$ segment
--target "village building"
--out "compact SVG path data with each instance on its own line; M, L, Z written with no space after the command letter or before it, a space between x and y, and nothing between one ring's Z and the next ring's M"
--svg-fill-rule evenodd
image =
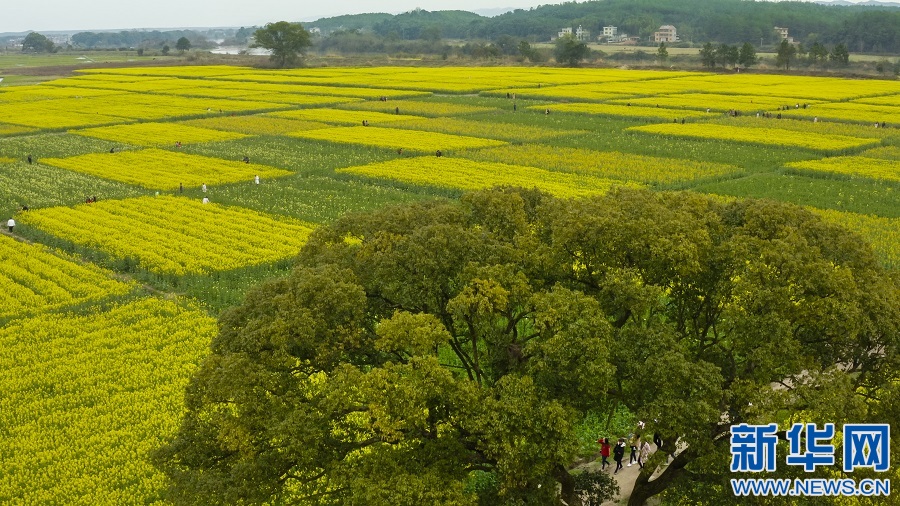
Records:
M787 40L789 44L794 44L794 40L793 37L789 36L787 27L778 27L774 27L774 31L780 36L781 40Z
M673 25L661 25L658 31L654 32L653 41L657 43L664 42L677 42L678 40L676 29Z
M614 26L604 26L602 35L598 37L598 40L607 42L608 43L617 43L622 42L628 39L627 34L618 32L618 27Z
M572 37L580 41L586 41L590 39L590 32L579 25L576 30L571 27L562 28L558 33L558 38L568 37Z

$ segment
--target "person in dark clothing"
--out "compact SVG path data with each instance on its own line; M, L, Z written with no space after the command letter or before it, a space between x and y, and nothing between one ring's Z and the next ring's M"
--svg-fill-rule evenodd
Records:
M27 155L27 162L28 164L32 164L32 155L28 154L30 155Z
M618 442L613 451L613 455L616 463L616 467L614 473L615 474L621 469L623 468L622 460L623 460L625 452L625 442L624 438L620 438Z

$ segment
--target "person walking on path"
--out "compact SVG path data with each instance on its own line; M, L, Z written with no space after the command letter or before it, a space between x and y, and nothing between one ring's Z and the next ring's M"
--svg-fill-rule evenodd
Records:
M602 438L597 441L601 443L601 454L602 460L601 467L601 471L604 471L609 464L608 460L611 452L611 446L608 438Z
M625 450L625 439L620 437L613 451L614 459L616 463L616 467L613 474L617 474L618 471L623 468L622 459L623 461Z
M635 433L632 437L629 443L630 449L630 457L628 467L631 467L637 460L637 453L638 447L641 443L640 436Z
M641 444L638 459L638 463L641 469L644 467L644 463L649 457L651 449L649 442L645 440Z
M12 233L14 229L15 225L15 222L13 218L11 217L10 217L7 224L9 233Z

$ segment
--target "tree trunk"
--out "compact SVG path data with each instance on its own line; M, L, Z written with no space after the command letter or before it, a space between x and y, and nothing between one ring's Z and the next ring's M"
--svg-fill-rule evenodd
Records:
M636 481L628 502L628 506L643 506L649 498L662 492L679 476L684 473L685 466L692 461L695 457L690 449L686 449L675 457L665 470L658 476L654 480L650 481L652 470L645 466L645 470L642 470Z
M569 506L582 506L581 497L575 492L575 482L573 477L564 466L557 464L553 471L553 476L561 484L561 499Z

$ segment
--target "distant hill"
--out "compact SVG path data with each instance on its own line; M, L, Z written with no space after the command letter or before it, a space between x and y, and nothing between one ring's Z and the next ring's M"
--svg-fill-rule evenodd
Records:
M709 41L732 44L750 42L756 45L772 45L780 40L773 30L774 26L787 27L794 40L807 44L817 41L825 45L844 44L852 51L900 54L900 3L871 1L864 4L852 4L839 0L827 4L806 2L771 2L736 0L592 0L518 9L491 17L463 11L425 11L420 9L397 15L380 14L348 16L321 19L307 24L328 31L333 27L344 27L407 40L430 37L439 32L440 37L473 40L494 40L506 36L532 41L549 41L561 28L581 26L595 35L600 34L604 26L616 26L618 30L646 41L664 24L675 25L681 41L701 44Z
M883 7L900 8L900 2L884 2L871 0L864 2L851 2L843 0L834 0L830 1L818 1L814 3L825 5L850 6L868 6Z
M319 19L315 21L303 23L306 28L310 28L314 27L320 29L322 32L327 33L339 30L345 30L349 31L356 30L371 30L374 25L383 21L393 18L395 15L384 13L372 13L366 14L345 15Z

